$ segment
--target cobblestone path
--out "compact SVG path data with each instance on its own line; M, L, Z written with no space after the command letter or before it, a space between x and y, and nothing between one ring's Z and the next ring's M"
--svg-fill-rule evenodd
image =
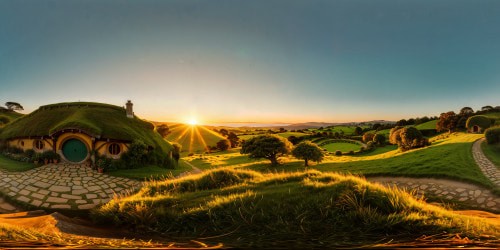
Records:
M496 166L485 156L481 149L481 145L484 141L485 143L485 138L481 138L474 142L472 149L473 157L477 164L480 168L484 175L492 181L495 185L500 186L500 172Z
M465 204L469 207L479 209L487 209L496 212L500 212L500 196L493 194L490 190L471 184L455 181L442 179L424 178L391 177L390 177L368 177L367 180L373 182L377 182L381 184L391 186L395 185L400 188L405 188L408 190L415 190L418 195L431 196L439 197L446 202L451 202L456 201Z
M130 190L141 187L141 182L124 178L110 176L98 173L85 165L59 164L50 164L23 172L8 172L0 169L0 191L14 199L40 208L63 209L91 209L99 204L107 202L116 194L124 194Z

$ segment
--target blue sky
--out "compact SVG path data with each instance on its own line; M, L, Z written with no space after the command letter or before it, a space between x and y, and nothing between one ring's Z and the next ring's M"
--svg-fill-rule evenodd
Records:
M17 101L29 112L45 104L70 101L94 101L123 105L128 98L133 100L136 113L143 118L165 121L185 121L193 116L204 122L244 121L273 122L393 120L426 115L433 115L467 106L477 109L485 105L500 106L500 1L410 1L358 1L354 0L342 1L282 1L268 0L246 1L229 0L135 1L62 1L8 1L0 0L0 102Z

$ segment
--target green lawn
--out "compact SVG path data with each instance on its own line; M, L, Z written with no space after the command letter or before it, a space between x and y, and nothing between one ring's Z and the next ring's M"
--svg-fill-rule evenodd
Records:
M500 170L500 145L499 143L491 145L484 142L483 144L482 142L481 148L483 152L487 157L490 161L492 161Z
M180 160L178 165L180 165L175 169L168 169L153 165L147 166L142 168L118 170L106 172L109 175L118 177L122 177L139 180L160 179L167 177L173 176L177 176L184 172L191 171L192 167L185 162Z
M427 177L449 178L469 182L488 187L492 187L493 184L484 176L472 157L472 143L483 135L458 133L450 137L437 142L430 147L403 152L398 152L390 147L382 150L387 150L387 152L372 155L368 154L362 154L358 156L329 156L321 163L310 167L322 171L335 171L367 175L392 176ZM295 171L303 169L303 162L290 158L287 163L272 169L268 163L256 164L245 166L249 169L263 171Z
M359 151L361 147L361 145L357 144L338 142L334 142L336 143L331 143L321 146L321 147L326 149L330 152L334 152L338 150L342 151L340 152Z
M1 169L14 172L18 172L25 171L35 168L35 165L32 163L22 162L10 159L0 154L0 169Z
M431 120L431 121L417 125L414 127L420 130L429 129L436 129L436 125L438 121L439 120Z

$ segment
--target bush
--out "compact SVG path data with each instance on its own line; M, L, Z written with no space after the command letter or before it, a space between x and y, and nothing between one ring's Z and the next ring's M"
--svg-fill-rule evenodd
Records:
M420 131L414 127L396 127L390 130L390 142L393 144L397 144L399 149L403 151L409 150L415 148L423 147L429 145L428 140L424 138Z
M335 153L336 156L341 156L342 154L343 153L339 150L336 150Z
M367 146L369 149L374 148L375 145L373 141L369 141L368 143L367 141Z
M129 150L123 154L121 158L124 162L126 166L126 168L139 168L149 161L153 159L148 159L148 154L147 147L145 143L139 140L138 140L130 144Z
M372 141L375 135L376 134L374 134L370 132L366 133L365 133L362 138L363 142L367 143L368 142Z
M24 152L25 156L31 159L34 157L35 153L35 151L33 149L29 149Z
M217 149L219 149L221 151L225 151L229 149L231 145L229 141L230 140L223 139L219 141L218 141L216 145Z
M385 144L386 139L384 135L382 134L375 134L373 137L372 142L377 145L381 146Z
M354 155L354 151L350 150L352 151L348 151L347 154L348 155Z
M497 126L489 128L485 131L485 137L488 144L493 144L500 143L500 126Z

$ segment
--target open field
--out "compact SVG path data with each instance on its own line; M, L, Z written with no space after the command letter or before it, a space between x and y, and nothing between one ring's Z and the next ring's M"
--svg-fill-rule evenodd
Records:
M342 133L342 132L346 135L353 135L354 133L354 131L357 126L347 126L341 125L339 126L333 126L333 130L332 128L316 129L308 129L308 131L315 132L328 132L337 133L335 132ZM368 126L359 126L363 129L370 127Z
M136 194L129 197L117 198L95 211L92 216L96 222L135 229L150 228L158 232L190 238L202 239L210 244L221 243L228 247L232 246L257 248L262 247L286 248L293 244L294 248L307 247L324 247L357 246L376 243L413 241L423 235L436 235L444 231L474 239L486 234L499 238L500 224L477 217L461 215L426 203L401 190L370 183L359 178L331 173L324 173L312 170L290 173L262 173L244 170L218 169L174 180L156 181L149 182Z
M207 146L215 146L218 141L225 139L223 136L218 133L203 126L197 125L195 126L183 124L173 124L169 126L170 132L165 139L171 142L175 142L179 143L182 147L181 152L188 152L201 153L207 151Z
M334 152L338 150L342 152L357 151L359 151L362 145L350 143L337 142L333 142L335 143L331 143L321 146L321 147L328 150L330 152Z
M418 130L432 129L436 129L436 125L438 121L439 120L430 120L432 121L428 121L428 122L416 125L415 128L420 129Z
M287 138L291 136L301 137L309 135L307 133L295 132L286 132L282 133L278 133L276 134L284 138ZM251 134L239 135L237 136L241 139L239 140L248 140L259 135L266 134L266 132L263 132L259 134Z

